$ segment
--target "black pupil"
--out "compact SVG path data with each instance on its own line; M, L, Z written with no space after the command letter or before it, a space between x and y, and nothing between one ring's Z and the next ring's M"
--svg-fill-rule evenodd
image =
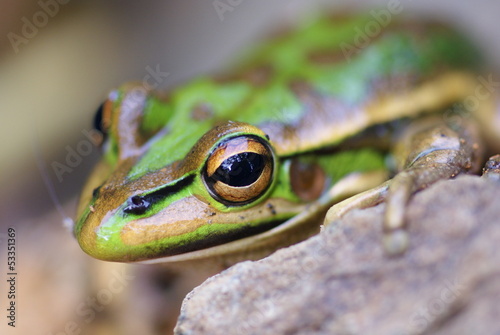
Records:
M232 156L224 160L212 176L216 180L220 181L228 185L235 187L240 187L247 186L255 182L261 174L265 166L265 160L263 156L259 154L251 152L244 152Z

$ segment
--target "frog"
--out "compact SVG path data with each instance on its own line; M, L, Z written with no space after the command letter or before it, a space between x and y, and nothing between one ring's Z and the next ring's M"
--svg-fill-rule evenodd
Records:
M472 112L463 102L477 93L484 63L477 47L461 34L442 24L427 21L393 20L354 52L346 55L345 46L354 44L358 30L373 22L373 16L361 15L321 15L278 34L254 49L252 55L231 71L192 79L166 92L159 92L140 83L127 83L112 91L99 109L96 126L103 134L103 155L82 190L73 233L84 252L97 259L118 262L177 264L216 261L230 264L247 259L259 259L280 248L300 242L318 233L322 225L336 222L351 210L386 203L381 243L389 255L403 254L410 244L404 216L407 203L415 193L439 180L480 171L486 153L498 143L497 120L494 96L482 99Z

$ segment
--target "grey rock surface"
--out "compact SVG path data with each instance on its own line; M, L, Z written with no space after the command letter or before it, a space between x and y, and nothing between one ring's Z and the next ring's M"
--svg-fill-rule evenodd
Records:
M381 244L381 216L385 205L349 213L341 221L329 226L320 234L294 246L283 249L260 261L240 263L209 279L195 289L185 298L175 331L177 335L206 334L306 334L310 335L331 334L500 334L500 258L498 250L500 243L500 184L477 177L465 176L454 180L439 182L414 196L407 211L411 243L409 251L401 257L391 258L385 256Z

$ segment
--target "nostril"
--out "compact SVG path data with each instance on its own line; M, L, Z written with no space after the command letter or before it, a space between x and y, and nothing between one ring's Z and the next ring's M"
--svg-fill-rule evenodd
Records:
M100 186L96 188L95 188L92 193L92 197L95 198L98 196L101 186Z
M141 205L143 203L144 199L142 197L138 196L135 196L131 198L131 200L132 204L137 205Z
M128 202L129 204L124 210L124 212L129 213L140 215L138 214L144 214L146 211L150 206L150 202L145 199L144 197L140 196L134 196L130 198L129 198Z

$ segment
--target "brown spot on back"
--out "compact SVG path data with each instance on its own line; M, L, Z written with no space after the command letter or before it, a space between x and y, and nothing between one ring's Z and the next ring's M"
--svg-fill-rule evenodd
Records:
M243 78L250 83L255 86L263 86L268 84L274 73L274 69L273 69L272 65L266 64L250 69L249 71L245 72Z
M347 23L353 19L353 15L347 10L338 10L340 11L335 11L335 13L331 13L327 15L327 19L333 23L336 24L343 23L341 24Z
M204 121L212 117L213 117L214 113L213 109L210 104L205 103L201 103L197 104L193 109L191 113L191 118L196 121Z
M219 84L229 84L235 82L247 82L256 87L264 86L269 83L272 78L274 74L274 67L270 64L261 64L259 65L255 65L247 68L243 71L236 73L232 73L224 75L221 75L214 77L215 82Z
M303 100L316 94L311 84L303 80L293 80L290 84L289 86L292 92L303 102Z
M339 63L345 61L346 58L343 52L339 49L334 50L330 49L322 50L318 51L318 50L311 52L307 55L307 59L312 63L321 65L325 65Z

